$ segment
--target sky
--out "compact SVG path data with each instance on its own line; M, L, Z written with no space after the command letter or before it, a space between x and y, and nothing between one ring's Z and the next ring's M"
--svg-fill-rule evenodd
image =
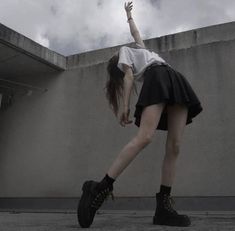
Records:
M125 0L0 0L0 23L24 35L46 47L64 55L69 55L124 44L133 41L129 31L129 29L124 8ZM193 29L227 22L235 21L235 0L133 0L133 7L132 14L138 28L143 39L153 38L165 35Z

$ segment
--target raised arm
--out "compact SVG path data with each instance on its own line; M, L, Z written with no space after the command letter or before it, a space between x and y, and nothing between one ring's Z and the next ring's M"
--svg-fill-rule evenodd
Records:
M132 2L127 2L129 3L125 3L125 5L124 5L127 16L127 22L129 23L130 31L130 32L136 43L137 43L142 46L141 47L145 48L145 45L143 41L137 28L133 19L131 11L133 7Z

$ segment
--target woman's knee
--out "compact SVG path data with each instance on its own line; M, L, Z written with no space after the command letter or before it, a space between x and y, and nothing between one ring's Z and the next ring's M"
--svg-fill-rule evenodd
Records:
M137 136L135 137L138 144L142 146L145 146L151 143L153 139L154 133L148 132L150 133L141 134L137 134Z
M175 139L171 139L173 140L168 140L166 146L166 152L173 155L177 156L180 152L180 141Z

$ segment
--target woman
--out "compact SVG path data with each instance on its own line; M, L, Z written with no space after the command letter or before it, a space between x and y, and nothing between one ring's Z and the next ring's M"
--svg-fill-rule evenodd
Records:
M147 50L143 41L140 36L131 14L132 6L132 2L128 2L125 6L126 12L131 34L137 45L136 49L124 46L109 60L108 67L109 79L106 85L107 89L106 96L115 114L120 113L120 123L123 127L131 123L129 119L129 113L130 97L134 80L143 81L142 88L136 106L135 115L135 123L139 128L136 135L121 151L103 179L99 182L91 181L86 181L82 186L83 193L78 206L78 221L82 227L88 227L92 224L96 211L100 208L105 198L113 191L113 183L122 172L143 148L151 142L156 129L168 130L166 145L166 152L162 166L162 173L160 190L156 195L157 204L155 214L153 218L153 224L176 226L189 226L191 222L188 216L184 215L179 215L172 207L170 194L172 185L174 180L176 161L179 154L179 148L183 132L185 125L191 123L193 118L202 111L200 102L187 80L178 72L173 69L160 57L155 53Z

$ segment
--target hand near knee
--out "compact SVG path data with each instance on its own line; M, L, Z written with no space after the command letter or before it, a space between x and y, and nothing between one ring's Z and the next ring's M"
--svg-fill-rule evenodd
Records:
M131 109L125 108L124 109L122 113L121 112L120 121L120 125L124 127L125 127L125 125L133 123L132 122L132 120L129 120L130 110Z

